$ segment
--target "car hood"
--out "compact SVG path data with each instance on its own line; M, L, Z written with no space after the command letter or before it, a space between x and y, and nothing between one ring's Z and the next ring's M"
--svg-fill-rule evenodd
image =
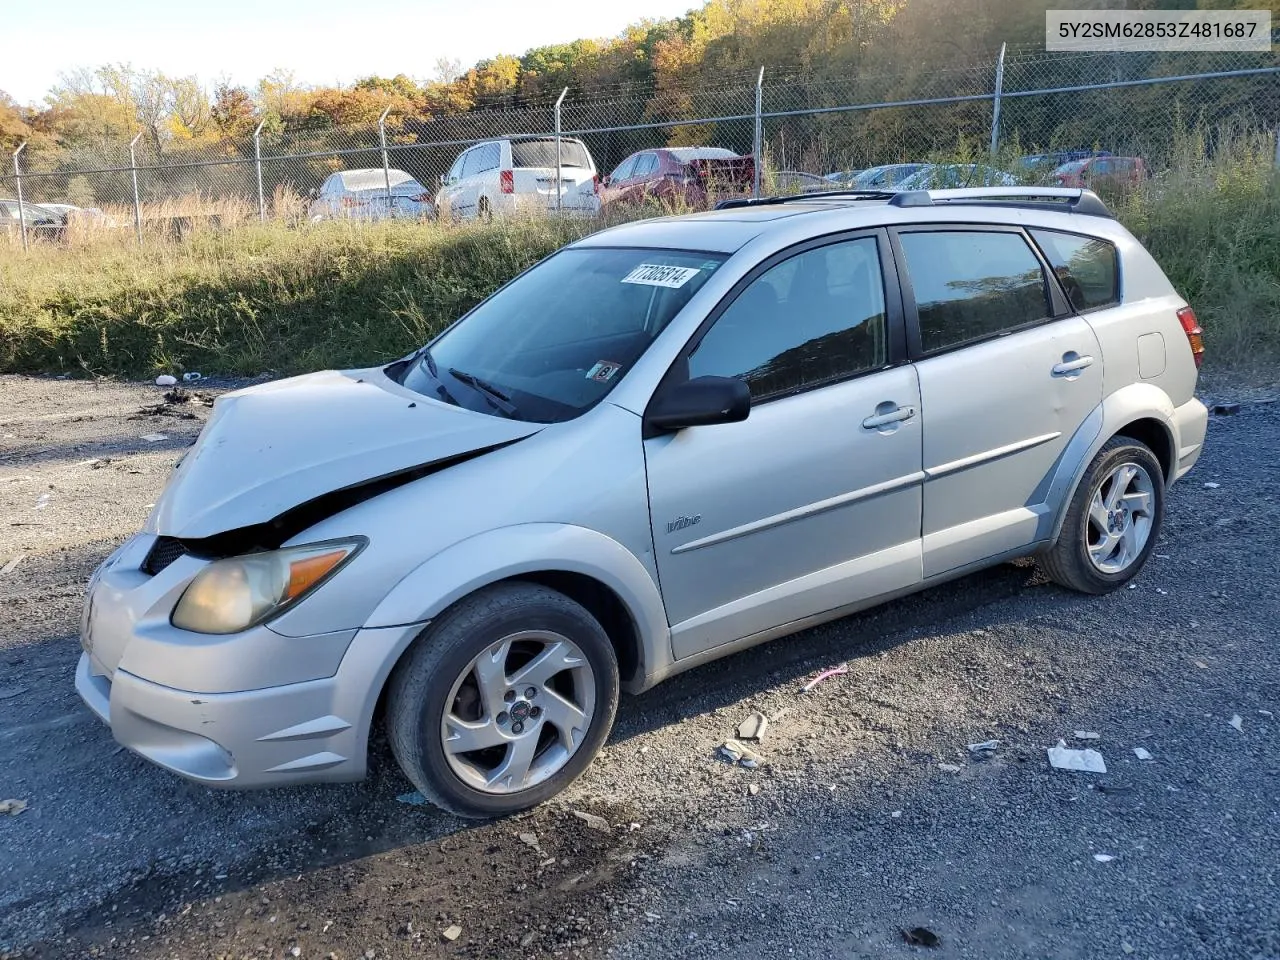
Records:
M434 400L404 388L378 369L322 372L248 388L219 397L198 440L180 462L147 522L147 532L186 539L197 539L272 520L289 509L335 491L514 441L538 432L544 425L485 415Z

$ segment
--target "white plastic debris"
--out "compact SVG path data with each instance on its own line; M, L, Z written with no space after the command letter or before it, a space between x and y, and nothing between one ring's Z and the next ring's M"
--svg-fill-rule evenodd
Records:
M539 840L536 834L525 832L518 834L519 841L536 850L540 849L540 845Z
M1112 861L1116 858L1112 855L1106 854L1094 854L1093 858L1098 862L1103 863L1107 863Z
M202 374L198 372L187 372L182 375L182 380L189 383L198 381L203 379Z
M739 764L749 769L755 769L764 759L757 753L736 739L728 739L716 751L718 757L732 764Z
M1074 738L1078 740L1099 740L1101 735L1097 732L1078 730L1074 731Z
M574 816L584 821L589 828L606 834L611 832L611 828L608 820L597 815L577 810L572 811Z
M737 735L739 740L750 740L758 742L763 739L768 727L768 720L760 711L753 711L745 720L740 723L737 729Z
M1273 717L1273 712L1269 710L1263 709L1258 709L1258 713L1263 716L1269 718Z
M34 507L37 511L45 509L49 504L51 497L49 493L43 493L37 500Z
M1231 726L1239 732L1243 732L1243 720L1241 716L1235 713L1229 722Z
M1133 751L1136 757L1140 760L1152 760L1153 758L1151 753L1146 749L1142 747L1134 747Z
M0 814L6 814L12 816L17 816L28 808L28 801L20 799L7 799L0 801Z
M19 554L10 560L2 567L0 567L0 575L10 574L24 558L25 554Z
M967 744L967 748L970 753L977 755L985 755L995 752L999 747L1000 741L997 739L992 739L984 742Z
M457 940L461 935L463 931L461 926L454 924L445 929L442 933L444 939L451 942Z
M1220 484L1215 482L1206 482L1202 485L1208 489L1218 489L1220 486Z
M145 434L140 438L143 440L150 443L162 442L168 439L167 435L160 433Z
M960 766L955 764L942 762L938 764L939 769L945 772L952 773L958 773L963 768Z
M1050 765L1056 769L1082 772L1103 773L1107 772L1104 759L1100 753L1091 749L1080 750L1067 748L1064 740L1059 740L1058 746L1048 749L1047 753Z
M171 375L161 375L156 378L155 383L158 386L172 386L177 383L177 379Z

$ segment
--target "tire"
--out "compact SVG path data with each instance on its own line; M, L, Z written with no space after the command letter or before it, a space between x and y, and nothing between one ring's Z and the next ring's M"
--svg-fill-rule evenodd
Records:
M609 735L617 708L620 685L615 651L604 629L584 607L550 588L527 582L509 582L489 587L461 600L432 623L394 670L388 687L387 726L391 749L405 775L430 802L454 814L471 818L501 817L541 804L571 784L591 762Z
M1072 497L1057 543L1039 556L1040 566L1053 581L1072 590L1097 595L1108 593L1128 583L1140 572L1158 540L1165 509L1164 475L1155 454L1145 445L1128 437L1118 436L1108 441L1090 464ZM1124 480L1124 488L1116 493L1115 484Z
M477 218L482 222L487 223L492 221L493 215L490 203L487 197L481 197L478 202L477 207Z

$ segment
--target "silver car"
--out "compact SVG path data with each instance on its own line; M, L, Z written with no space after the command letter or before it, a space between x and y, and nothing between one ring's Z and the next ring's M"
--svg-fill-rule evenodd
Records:
M249 787L364 777L371 729L383 723L403 772L433 802L465 816L496 816L547 800L582 772L608 736L621 690L639 692L694 666L1017 556L1038 555L1050 577L1079 592L1105 594L1134 578L1154 548L1170 485L1194 465L1206 436L1206 408L1194 397L1202 338L1193 313L1144 249L1087 190L1005 188L732 202L713 212L620 225L570 245L516 278L423 348L383 367L312 374L224 395L140 532L108 557L89 582L76 687L124 746L181 775L210 786Z
M367 220L429 218L435 215L434 204L427 188L405 171L393 168L386 170L380 167L336 172L327 177L309 206L308 215L312 222L339 218Z

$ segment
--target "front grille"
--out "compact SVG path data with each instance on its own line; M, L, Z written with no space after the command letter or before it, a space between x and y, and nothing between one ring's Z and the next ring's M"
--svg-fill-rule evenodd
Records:
M142 566L143 571L153 576L158 574L188 552L178 539L164 536L158 538L148 554Z

